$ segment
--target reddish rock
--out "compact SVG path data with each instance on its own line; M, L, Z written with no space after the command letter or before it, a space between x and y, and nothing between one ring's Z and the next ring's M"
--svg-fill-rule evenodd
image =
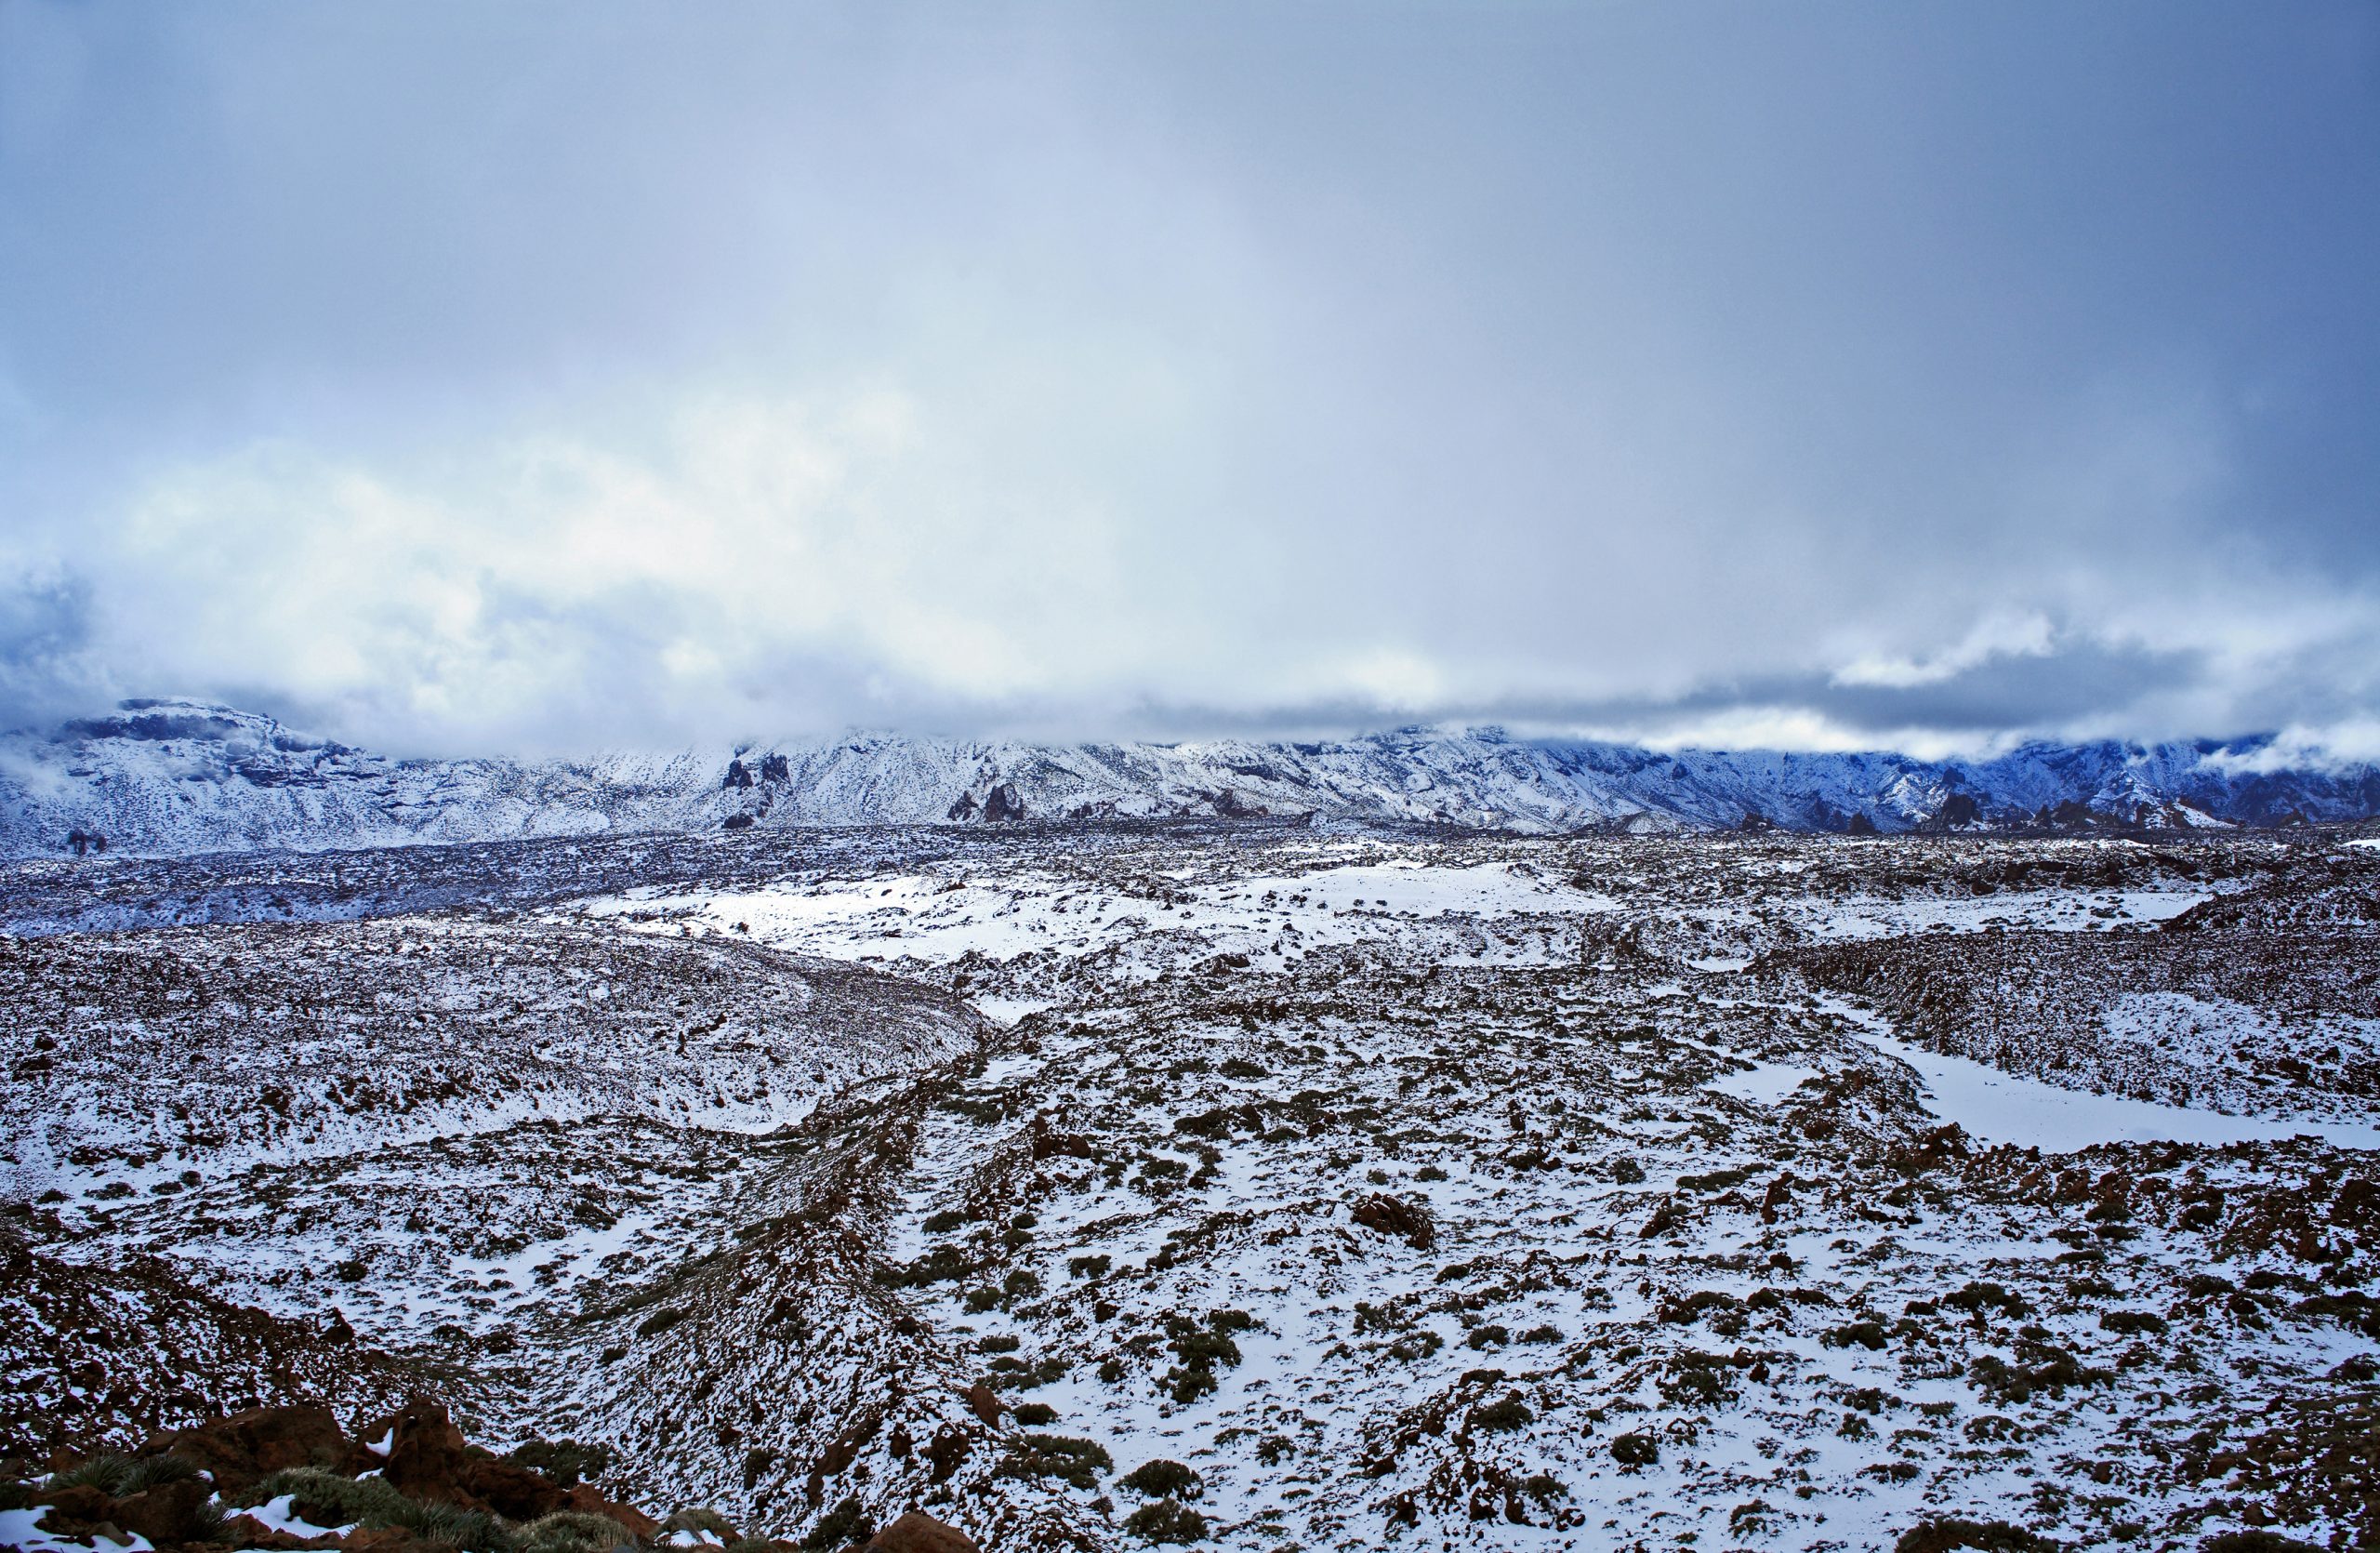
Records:
M367 1431L367 1440L390 1440L390 1451L380 1466L389 1483L410 1497L488 1510L514 1520L533 1520L562 1507L568 1495L543 1475L499 1459L468 1442L443 1405L426 1397L416 1397L395 1414Z
M154 1436L143 1448L142 1454L172 1453L184 1457L212 1475L217 1490L234 1497L269 1474L280 1469L321 1464L337 1467L347 1466L350 1449L330 1409L319 1405L298 1404L250 1410L188 1428Z
M58 1488L38 1490L40 1499L50 1507L49 1513L42 1518L40 1524L55 1531L64 1523L86 1525L113 1520L117 1503L97 1487L86 1484L74 1484Z
M997 1396L988 1387L979 1383L966 1387L962 1394L969 1407L983 1424L990 1427L998 1427L1002 1414L1002 1406Z
M920 1511L911 1510L901 1516L863 1546L872 1553L979 1553L976 1545L961 1532Z
M194 1478L161 1485L117 1502L112 1518L123 1529L139 1533L162 1546L195 1541L199 1508L214 1493L211 1484Z
M1353 1205L1352 1217L1355 1223L1382 1233L1404 1238L1414 1249L1429 1250L1435 1240L1434 1227L1425 1210L1384 1193L1363 1197Z
M240 1549L271 1550L275 1553L288 1553L292 1550L334 1548L344 1546L339 1539L333 1537L306 1538L267 1527L251 1516L244 1514L231 1518L227 1523L230 1546Z
M581 1483L567 1492L563 1507L571 1510L607 1517L617 1522L639 1542L650 1541L659 1531L658 1523L633 1507L608 1501L590 1484Z

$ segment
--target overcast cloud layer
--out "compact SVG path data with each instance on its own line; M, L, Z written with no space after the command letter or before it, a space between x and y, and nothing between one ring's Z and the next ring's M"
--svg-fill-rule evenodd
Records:
M1452 719L1703 743L1970 749L2031 732L2155 737L2287 728L2296 744L2380 753L2380 16L2372 6L1118 6L1091 8L366 5L98 7L0 0L0 722L35 722L132 694L209 694L399 752L528 752L871 728L1085 737L1335 732Z

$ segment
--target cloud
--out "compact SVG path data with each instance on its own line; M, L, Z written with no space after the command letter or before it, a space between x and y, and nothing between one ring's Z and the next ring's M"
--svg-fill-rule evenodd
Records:
M416 7L107 13L33 2L1 10L0 288L0 591L15 590L0 678L13 717L114 694L212 693L398 750L562 750L877 727L1082 737L1345 732L1392 722L1478 721L1672 740L1989 745L2034 732L2142 737L2348 726L2380 712L2380 447L2363 425L2380 385L2380 181L2368 13L2308 4L2281 21L2215 9L1776 12L1752 21L1554 7L1476 17L1424 9L712 8L698 27L640 5L521 6L473 21L469 47Z

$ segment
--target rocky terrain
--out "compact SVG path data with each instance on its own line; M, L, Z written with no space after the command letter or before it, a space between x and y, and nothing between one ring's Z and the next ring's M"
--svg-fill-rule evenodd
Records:
M1496 728L1410 729L1329 742L1223 740L1182 744L1060 744L863 736L546 761L392 759L295 731L266 716L202 702L130 700L112 715L0 736L0 856L54 856L104 851L149 856L511 841L547 837L883 825L1086 824L1134 819L1295 817L1366 824L1424 824L1538 834L1598 831L1656 834L1744 827L1853 834L1924 830L2162 830L2347 821L2380 814L2380 768L2286 750L2268 737L2151 745L2028 743L1990 760L1919 761L1899 754L1652 750L1606 742L1516 738Z
M7 876L0 1237L0 1449L17 1477L0 1539L46 1549L311 1534L515 1550L863 1542L916 1511L988 1548L2349 1548L2380 1540L2380 846L2341 828L2117 837L1516 836L1211 819L1177 824L708 830L294 856L25 861ZM179 1468L133 1467L248 1409L329 1408L289 1504L223 1477L148 1533L117 1513ZM403 1482L359 1457L399 1418L586 1500L495 1499L485 1463Z

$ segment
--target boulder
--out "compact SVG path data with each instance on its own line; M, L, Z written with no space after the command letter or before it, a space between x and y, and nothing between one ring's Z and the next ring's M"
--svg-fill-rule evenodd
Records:
M159 1546L198 1540L200 1507L213 1495L213 1486L199 1479L187 1479L161 1485L116 1502L112 1520L125 1530L141 1534Z
M296 1404L249 1410L187 1428L156 1435L143 1448L142 1454L174 1453L211 1474L218 1489L231 1499L269 1474L285 1468L317 1465L352 1470L350 1448L331 1410L318 1404Z
M232 1518L227 1522L228 1546L244 1550L271 1550L274 1553L290 1553L294 1550L336 1548L345 1546L340 1539L331 1536L307 1538L268 1527L249 1515L243 1514Z
M72 1484L60 1488L37 1490L39 1498L50 1507L37 1524L54 1532L65 1524L88 1525L113 1521L117 1503L98 1487L87 1484Z
M1383 1234L1401 1237L1416 1249L1428 1249L1435 1241L1434 1227L1424 1209L1382 1192L1357 1200L1351 1211L1353 1219L1357 1224Z
M920 1511L912 1510L904 1514L863 1545L873 1553L978 1553L977 1546L961 1532Z
M397 1413L365 1433L368 1440L389 1440L390 1448L381 1467L389 1483L410 1497L487 1510L515 1520L530 1520L565 1506L565 1491L539 1473L499 1459L469 1444L442 1404L426 1397L415 1397Z
M607 1517L619 1524L640 1542L651 1541L660 1530L658 1523L633 1507L608 1501L592 1484L581 1483L567 1491L564 1507L574 1511Z
M995 1427L998 1426L1003 1411L999 1398L986 1386L979 1383L964 1388L962 1395L970 1409L986 1427Z

